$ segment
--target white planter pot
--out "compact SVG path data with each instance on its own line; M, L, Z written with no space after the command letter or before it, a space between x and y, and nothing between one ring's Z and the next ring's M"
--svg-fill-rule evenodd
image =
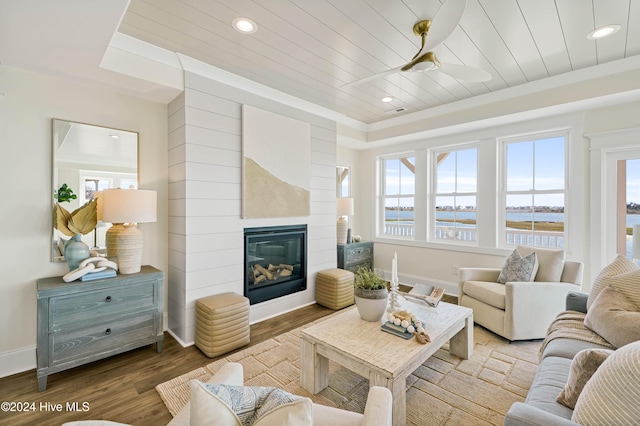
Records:
M355 291L355 304L362 319L371 322L380 321L383 315L385 314L388 302L388 292L386 289L378 290L364 290L356 288Z

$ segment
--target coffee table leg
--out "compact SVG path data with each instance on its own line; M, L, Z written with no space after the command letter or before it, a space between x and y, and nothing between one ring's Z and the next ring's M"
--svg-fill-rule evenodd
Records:
M325 357L317 353L317 347L315 343L301 339L301 355L300 359L301 365L301 373L300 382L302 387L306 390L314 394L319 392L328 386L329 376L329 360Z
M464 327L455 335L450 340L450 353L463 359L468 359L472 356L473 350L473 327L474 323L472 314L466 318Z
M369 383L370 387L375 386L379 386L387 388L392 392L392 422L393 426L406 426L406 377L399 377L394 380L391 380L372 371L369 374Z

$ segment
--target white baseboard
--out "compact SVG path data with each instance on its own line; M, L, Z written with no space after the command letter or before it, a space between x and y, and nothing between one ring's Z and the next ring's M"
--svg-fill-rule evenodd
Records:
M0 378L9 376L31 370L36 368L36 346L22 348L17 350L6 352L0 354Z
M167 329L166 331L184 348L194 345L194 341L189 342L185 342L176 335L171 329Z

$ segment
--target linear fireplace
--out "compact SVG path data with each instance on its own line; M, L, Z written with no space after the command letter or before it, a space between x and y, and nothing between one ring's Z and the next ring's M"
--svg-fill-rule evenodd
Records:
M244 229L245 243L245 286L244 295L249 298L251 304L255 304L304 290L306 289L306 243L307 225L294 225L292 226L284 226L249 228Z

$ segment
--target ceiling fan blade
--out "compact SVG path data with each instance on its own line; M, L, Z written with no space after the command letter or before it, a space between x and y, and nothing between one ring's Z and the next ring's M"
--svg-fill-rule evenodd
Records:
M455 64L442 63L439 69L434 71L438 71L446 74L457 80L465 82L485 82L492 79L492 75L487 71L477 68Z
M452 33L459 22L464 12L466 5L466 0L447 0L440 8L433 19L429 29L425 44L420 54L433 50L436 46L445 41Z
M381 78L386 76L400 71L402 67L398 67L389 70L366 77L362 79L353 81L340 86L342 88L350 87L362 84L376 79Z

